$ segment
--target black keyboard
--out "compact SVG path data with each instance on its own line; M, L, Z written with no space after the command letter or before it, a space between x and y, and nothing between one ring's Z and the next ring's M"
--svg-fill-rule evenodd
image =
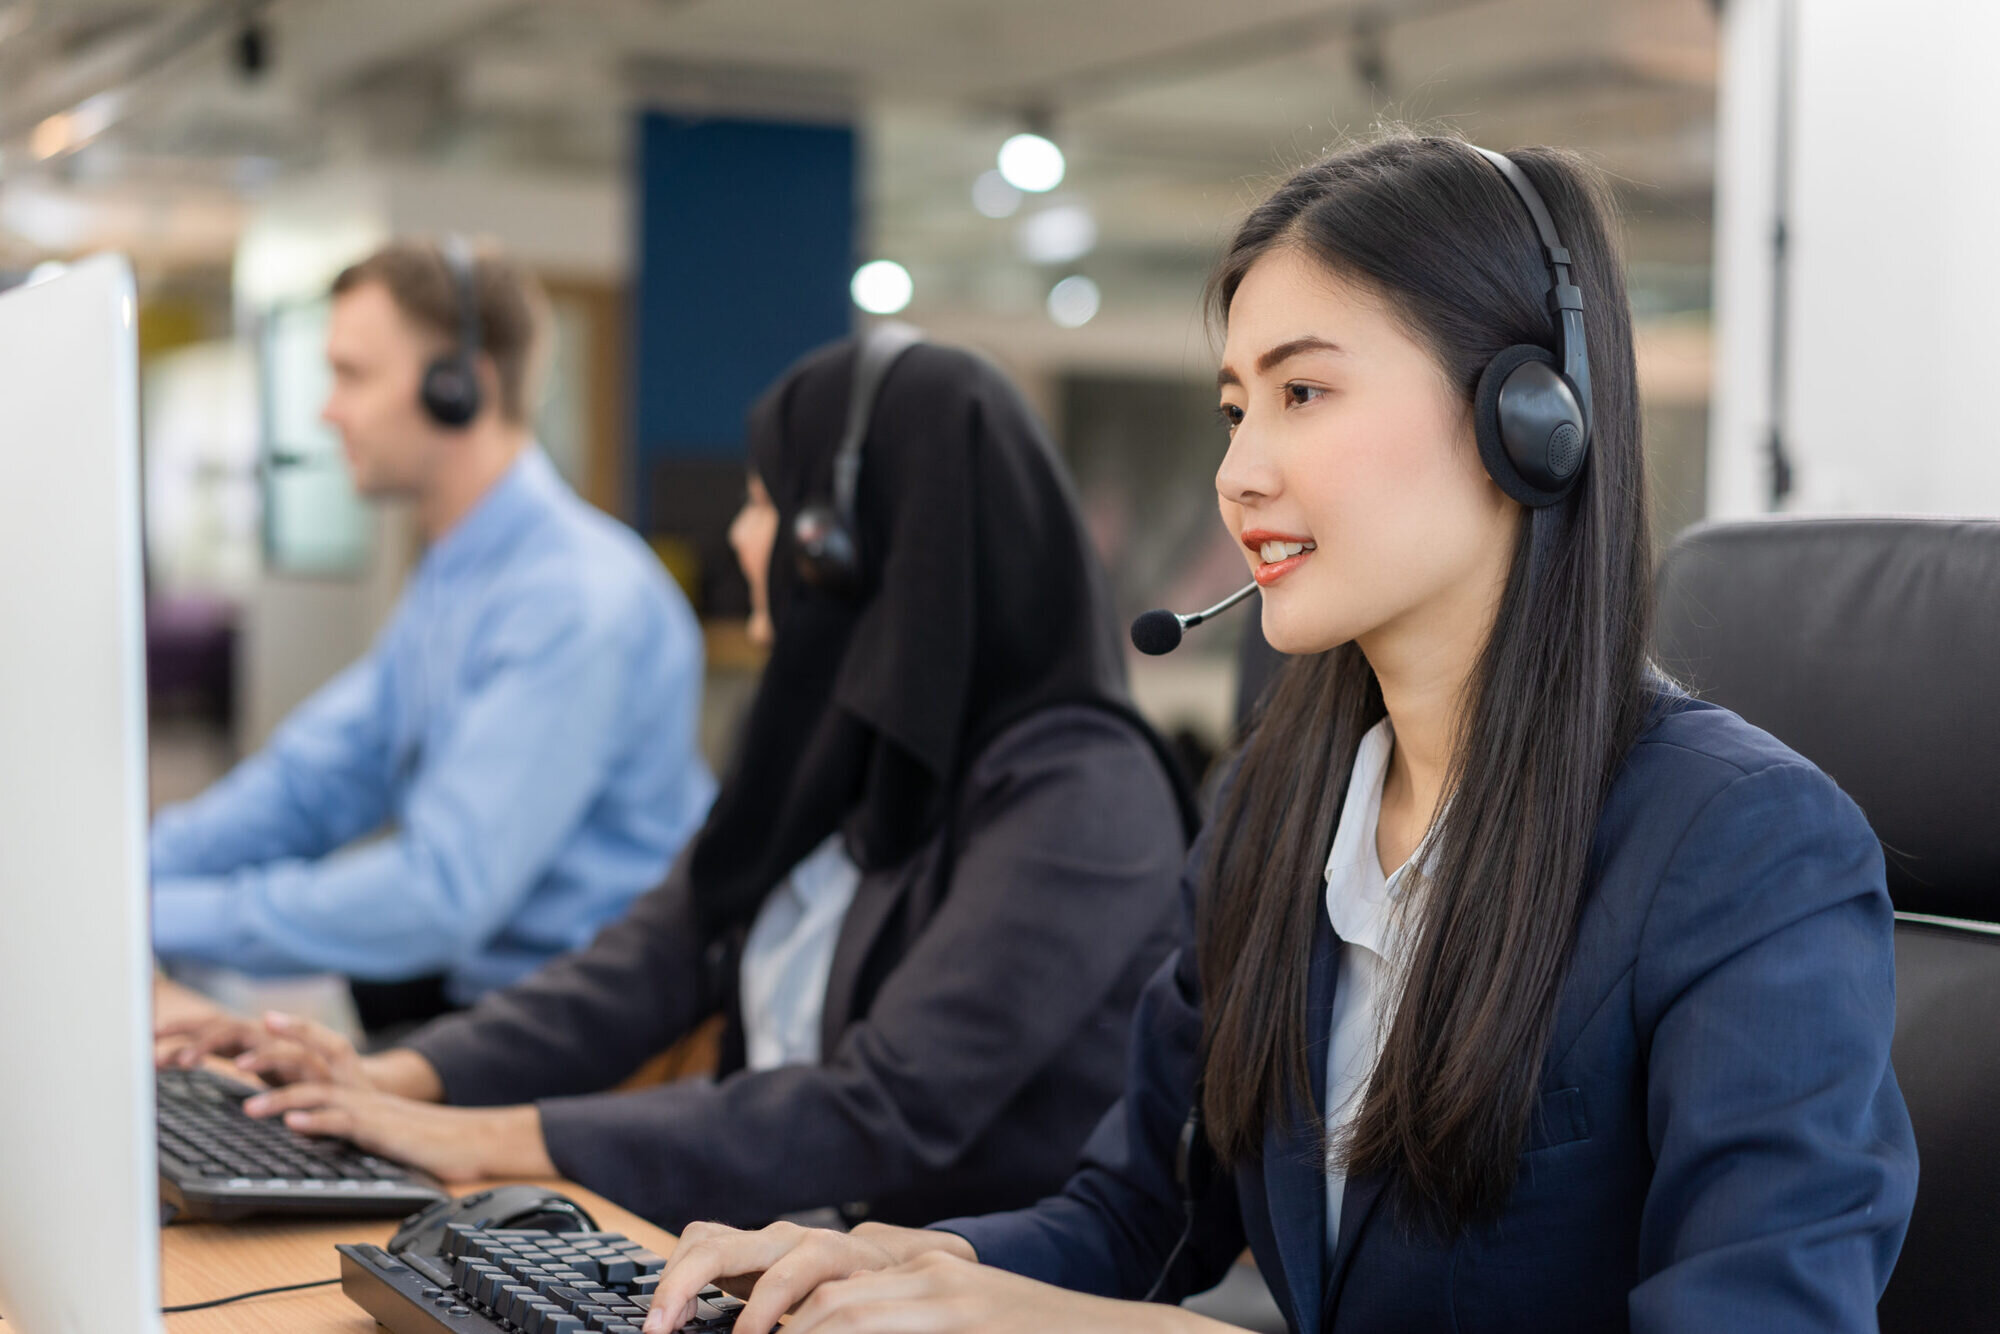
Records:
M157 1072L159 1166L162 1204L178 1217L224 1221L257 1214L304 1216L404 1216L446 1197L435 1179L368 1154L346 1141L309 1137L286 1128L278 1119L260 1120L243 1113L240 1103L257 1089L207 1070L168 1069Z
M664 1261L616 1233L473 1228L455 1224L446 1228L441 1255L393 1254L373 1245L340 1245L343 1292L394 1334L639 1334ZM699 1294L697 1318L683 1329L719 1334L732 1330L742 1302L712 1286Z

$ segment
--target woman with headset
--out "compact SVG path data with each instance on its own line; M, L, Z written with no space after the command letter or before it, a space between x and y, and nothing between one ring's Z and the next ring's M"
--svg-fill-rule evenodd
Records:
M1188 945L1155 975L1138 1007L1125 1099L1101 1122L1065 1190L1025 1210L910 1229L690 1228L662 1280L648 1331L672 1329L698 1285L718 1278L750 1294L736 1334L765 1334L792 1307L787 1333L1215 1329L1192 1312L1155 1306L1213 1285L1247 1243L1294 1331L1868 1330L1910 1217L1915 1145L1889 1060L1894 1005L1891 918L1879 848L1858 809L1813 765L1727 711L1688 698L1649 667L1649 542L1631 325L1604 187L1571 156L1543 148L1499 158L1450 139L1393 137L1343 150L1295 174L1243 222L1212 286L1227 337L1217 384L1230 439L1216 478L1221 514L1261 588L1265 635L1292 659L1272 688L1187 866Z
M665 882L586 948L381 1053L364 1057L316 1026L275 1017L266 1031L232 1021L196 1034L181 1056L242 1048L241 1065L289 1084L248 1104L304 1132L333 1134L453 1180L560 1174L671 1228L699 1218L755 1223L814 1208L920 1223L948 1212L1022 1206L1061 1186L1087 1133L1121 1090L1131 1007L1176 934L1176 882L1192 821L1153 735L1130 709L1107 582L1054 449L1013 386L988 362L889 326L806 357L752 409L750 497L730 531L771 650L732 767L706 823ZM727 1017L721 1075L614 1092L640 1066L718 1011Z

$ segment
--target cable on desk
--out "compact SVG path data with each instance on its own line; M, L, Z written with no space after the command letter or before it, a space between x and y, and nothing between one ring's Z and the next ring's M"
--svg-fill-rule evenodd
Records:
M162 1308L162 1314L174 1314L206 1309L257 1297L339 1284L342 1280L336 1277L322 1280L268 1288L240 1293L210 1300Z

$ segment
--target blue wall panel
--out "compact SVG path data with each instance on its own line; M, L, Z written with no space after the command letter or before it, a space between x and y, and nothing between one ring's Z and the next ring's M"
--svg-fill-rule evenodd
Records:
M852 330L848 284L855 264L856 148L851 128L732 120L691 120L648 111L638 123L632 394L633 461L641 522L651 516L659 466L677 461L714 463L742 458L744 414L757 395L800 354Z

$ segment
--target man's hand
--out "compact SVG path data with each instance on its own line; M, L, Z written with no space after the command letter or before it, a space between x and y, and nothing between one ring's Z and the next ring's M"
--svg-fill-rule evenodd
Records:
M271 1010L257 1021L226 1014L161 1025L156 1031L158 1064L192 1068L211 1056L230 1058L239 1069L264 1076L270 1083L325 1082L357 1087L370 1087L359 1053L350 1041L322 1024Z
M211 1056L231 1059L237 1068L275 1085L313 1083L386 1092L424 1101L441 1101L444 1089L432 1066L414 1051L399 1049L363 1057L348 1039L322 1024L271 1010L258 1022L223 1013L164 1023L156 1031L156 1065L192 1068Z

